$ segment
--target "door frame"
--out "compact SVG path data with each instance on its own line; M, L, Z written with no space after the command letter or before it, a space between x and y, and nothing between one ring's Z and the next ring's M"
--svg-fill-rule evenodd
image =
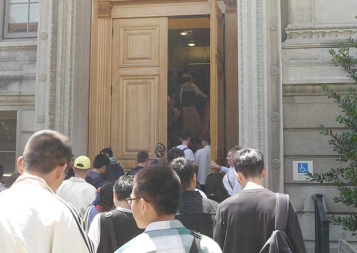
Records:
M112 95L112 47L113 19L127 18L160 17L165 17L210 15L211 11L210 6L207 0L198 0L194 1L190 0L176 0L168 1L163 3L156 0L151 1L145 0L145 2L138 0L93 0L92 17L91 50L90 87L89 118L89 139L88 156L92 159L97 155L102 148L111 146L111 107L112 103L111 99ZM218 1L218 4L223 14L227 11L224 1ZM139 4L141 8L137 8Z

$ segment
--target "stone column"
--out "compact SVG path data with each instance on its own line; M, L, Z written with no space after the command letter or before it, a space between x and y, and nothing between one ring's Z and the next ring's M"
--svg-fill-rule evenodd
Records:
M265 154L265 163L268 169L268 177L266 182L266 186L275 191L283 191L283 169L282 165L283 153L282 130L282 103L281 60L281 40L280 9L280 0L262 1L264 0L238 0L238 70L239 102L239 141L241 146L260 149Z
M89 90L90 48L91 1L66 0L66 1L57 0L40 1L39 19L37 75L36 90L36 130L47 129L54 129L70 137L73 147L73 151L75 155L87 154L88 138L88 112Z

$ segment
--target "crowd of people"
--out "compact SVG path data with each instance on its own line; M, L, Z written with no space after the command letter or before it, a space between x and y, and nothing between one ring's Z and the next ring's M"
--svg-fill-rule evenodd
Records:
M209 97L210 87L203 70L199 70L196 74L195 70L190 72L187 67L182 70L184 71L178 71L176 78L171 70L168 74L168 146L171 147L175 145L178 140L179 133L183 131L188 131L194 140L198 139L200 135L206 132L209 124L209 117L204 117L207 99ZM192 144L196 144L195 140Z
M285 246L295 253L306 252L298 219L293 205L286 194L276 194L264 187L264 180L267 174L263 154L258 150L251 148L232 147L226 155L229 168L210 161L210 137L204 134L200 139L202 147L194 153L190 148L190 133L183 131L180 137L181 144L168 150L164 144L158 143L155 149L156 159L150 162L148 151L140 151L137 155L137 167L126 170L113 156L111 148L102 149L92 163L87 156L73 157L71 145L67 137L55 131L46 130L35 133L27 142L22 156L18 158L17 166L20 175L10 187L0 185L0 252L12 253L33 252L39 253L60 252L136 253L153 252L192 252L231 253L235 252L252 253L280 252L279 247ZM285 244L277 243L271 238L277 235L277 231L283 234ZM214 191L225 191L226 195L218 204ZM215 174L215 183L209 178ZM281 199L285 199L286 204L280 204ZM218 172L210 174L212 168ZM277 227L277 222L285 225ZM3 169L0 165L0 177Z

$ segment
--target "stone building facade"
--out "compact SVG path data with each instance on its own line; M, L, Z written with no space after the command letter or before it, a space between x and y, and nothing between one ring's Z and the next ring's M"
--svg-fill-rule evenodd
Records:
M328 144L328 139L320 135L318 128L321 123L340 131L342 127L335 122L335 118L339 111L335 104L321 93L320 84L329 84L343 92L351 82L343 71L333 66L328 51L338 46L338 41L357 36L357 2L353 0L270 0L238 0L226 2L227 8L236 8L238 31L237 47L238 51L237 88L238 108L236 112L239 122L239 127L235 133L240 145L258 148L264 152L269 170L267 185L271 190L288 192L298 212L306 245L310 252L314 252L314 213L312 196L317 193L324 194L328 214L344 214L356 211L333 203L333 196L337 195L336 189L330 185L320 185L313 183L293 180L293 161L313 161L315 172L321 172L336 165L336 155ZM87 154L89 139L89 118L91 58L91 26L93 18L93 6L99 7L99 13L106 13L105 9L109 1L48 0L39 2L37 37L10 38L4 35L9 23L1 23L0 54L0 121L11 120L16 123L16 138L12 137L13 143L10 150L0 146L0 159L7 159L7 164L14 166L16 157L20 155L27 140L34 131L49 128L58 130L70 137L74 147L74 154ZM343 230L339 227L331 225L330 239L332 248L336 248L338 237ZM0 20L7 20L1 16L8 17L7 0L0 0ZM352 242L357 240L348 234L348 240ZM13 167L6 172L12 173Z

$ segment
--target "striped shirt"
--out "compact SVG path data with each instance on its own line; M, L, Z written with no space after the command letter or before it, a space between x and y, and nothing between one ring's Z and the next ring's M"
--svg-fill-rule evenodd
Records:
M93 253L93 245L86 235L82 225L82 221L76 209L59 197L55 193L42 178L26 174L19 177L10 189L5 191L0 194L0 203L6 203L0 207L0 244L1 252L12 253L26 253L30 252L43 253L59 253L66 252Z
M144 233L136 237L118 249L115 253L164 253L168 252L173 253L189 253L195 236L191 235L191 231L185 228L180 221L176 220L155 222L148 225ZM202 239L200 241L200 246L199 253L220 253L222 252L217 243L207 236L202 235Z

